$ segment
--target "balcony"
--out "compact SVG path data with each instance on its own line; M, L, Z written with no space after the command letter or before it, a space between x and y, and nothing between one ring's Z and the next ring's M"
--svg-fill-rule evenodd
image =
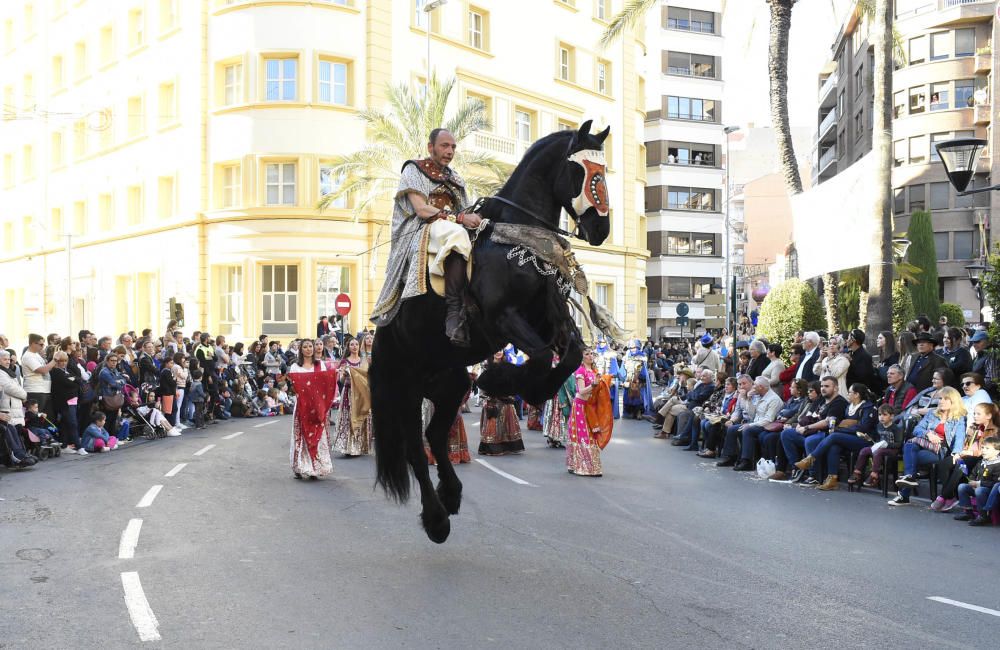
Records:
M974 108L974 123L977 125L983 125L990 124L992 116L991 104L987 103L985 104L977 104Z
M485 132L476 132L473 136L473 148L477 150L490 153L500 161L509 164L516 164L530 146L531 142L525 142L508 137Z
M818 98L820 108L826 108L833 107L836 102L836 93L834 91L838 83L838 74L834 72L829 75L820 88Z
M938 10L942 10L965 5L969 5L982 4L991 5L995 4L995 0L938 0Z
M818 134L818 139L820 142L833 141L836 137L837 111L833 109L826 115L820 123Z
M837 150L836 146L830 146L819 158L819 163L818 167L821 172L833 162L837 160Z
M975 73L980 74L987 74L991 71L993 56L991 52L984 52L975 54Z

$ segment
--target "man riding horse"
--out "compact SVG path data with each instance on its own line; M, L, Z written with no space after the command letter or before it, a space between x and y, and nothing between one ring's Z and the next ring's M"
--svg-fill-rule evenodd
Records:
M456 140L448 130L438 128L431 131L427 146L429 157L421 160L407 160L402 167L399 188L395 196L392 229L392 239L386 280L371 319L379 326L388 324L396 314L402 301L426 291L426 274L428 256L432 286L440 293L439 284L442 278L447 311L445 332L453 344L468 348L469 340L463 300L468 278L468 261L472 248L467 229L476 229L481 223L480 215L467 211L469 204L464 181L458 173L449 167L456 150Z

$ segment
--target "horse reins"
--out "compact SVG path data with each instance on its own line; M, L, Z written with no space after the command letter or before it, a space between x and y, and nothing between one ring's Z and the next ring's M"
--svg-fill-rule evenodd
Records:
M538 222L545 228L564 236L576 238L585 241L585 238L576 233L569 232L550 223L536 213L502 196L497 195L490 197L485 197L478 200L477 203L485 203L491 200L496 200L509 206L514 208ZM577 232L579 232L579 224L574 217L574 221L577 225Z

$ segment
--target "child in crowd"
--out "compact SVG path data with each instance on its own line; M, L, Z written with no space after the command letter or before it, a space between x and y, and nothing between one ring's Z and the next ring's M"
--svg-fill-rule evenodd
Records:
M982 461L974 467L969 476L969 482L958 486L959 504L965 511L953 518L959 521L968 521L971 526L983 526L991 524L991 513L1000 501L1000 438L994 437L989 437L982 442ZM978 517L974 517L971 502L971 496L975 496L979 512Z
M266 390L262 388L257 391L256 396L254 400L254 404L262 417L268 416L277 415L276 402L271 398L269 396Z
M56 439L57 429L47 418L45 413L39 413L39 406L37 400L33 399L29 399L24 402L25 414L25 427L38 438L41 446L50 446L54 444L59 444Z
M286 414L294 412L295 402L295 398L287 393L287 386L285 381L278 382L277 395L277 400L282 406Z
M196 429L205 429L204 411L205 409L206 393L202 380L203 373L200 369L192 372L191 375L192 380L191 395L190 399L194 407L194 424Z
M872 463L868 478L861 484L865 487L873 488L880 486L880 474L884 459L888 458L891 463L897 459L902 445L904 436L903 427L895 418L898 413L897 409L889 404L884 404L878 408L878 423L876 427L876 441L874 445L861 449L852 475L848 480L849 485L855 485L860 482L869 459Z
M267 399L269 403L273 403L275 411L281 415L287 414L291 411L288 411L280 400L278 388L273 388L268 391Z
M94 416L91 424L85 429L82 441L82 443L88 452L95 452L104 453L118 448L118 441L116 437L109 434L104 428L106 417L103 412L98 411Z

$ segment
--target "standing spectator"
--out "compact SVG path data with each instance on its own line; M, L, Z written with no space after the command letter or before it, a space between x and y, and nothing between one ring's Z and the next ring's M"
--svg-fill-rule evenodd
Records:
M858 383L864 384L870 390L878 388L872 357L864 347L866 336L862 330L855 329L850 332L847 342L849 352L850 362L847 374L847 384L852 385Z
M973 370L973 360L969 348L965 346L965 334L960 328L950 327L945 330L941 355L945 360L952 371L956 379Z
M878 369L878 375L883 382L887 382L887 371L889 367L900 362L900 357L896 347L896 340L891 331L882 331L878 336L876 342L879 360Z
M11 365L12 356L10 352L4 349L0 351L0 411L7 412L10 416L9 423L16 426L24 426L24 413L23 402L29 398L29 394L23 388L16 376L12 376L8 371Z
M329 322L328 316L322 315L318 323L316 330L316 338L322 339L332 333L332 328Z
M32 333L29 337L29 344L27 350L22 356L21 362L24 382L23 387L27 394L27 398L36 400L39 405L39 411L48 412L51 389L51 380L48 373L55 367L55 361L46 361L42 354L44 346L43 336Z
M804 354L804 350L801 344L793 344L790 356L790 365L778 375L782 385L781 398L786 401L792 397L791 392L791 387L795 381L805 381L795 379ZM804 392L799 397L804 397Z
M843 339L839 336L833 336L823 349L819 366L821 376L830 376L838 381L838 394L843 397L847 394L847 372L850 366L850 358L843 349Z
M67 446L67 451L74 453L83 449L79 434L78 409L81 379L79 375L68 370L69 358L66 352L57 351L52 359L57 363L50 373L52 382L52 406L55 414L58 418L58 425L61 441Z
M906 381L920 391L930 386L932 381L934 372L938 369L948 365L945 359L934 352L936 342L932 335L926 332L921 332L914 338L917 349L917 355L914 359L906 377Z
M281 366L283 362L278 341L273 341L268 344L268 350L264 357L263 362L267 374L276 377L281 374Z
M818 348L820 341L819 334L813 331L807 331L803 336L801 342L804 352L796 374L794 379L804 379L808 382L817 381L819 378L814 368L819 358L819 352Z
M139 368L139 379L140 385L145 384L151 387L155 388L158 382L158 370L154 361L155 350L152 340L145 340L137 357L137 364Z
M899 363L904 372L904 378L908 376L914 360L917 355L915 340L915 335L909 331L903 331L899 336L897 340L897 347L899 358Z
M119 364L122 360L116 352L112 352L106 357L104 365L98 373L98 394L100 401L100 413L106 414L106 428L113 435L118 433L118 420L124 400L123 390L127 380L119 368Z
M177 390L177 385L173 371L174 359L168 356L163 362L158 379L158 384L157 393L160 399L161 409L175 431L180 429L176 422L177 414L179 410L180 404L176 402Z
M187 356L183 353L177 353L174 357L174 362L171 369L174 376L174 382L177 388L175 402L176 408L173 424L180 428L186 428L192 426L193 404L190 399L185 399L190 381Z

